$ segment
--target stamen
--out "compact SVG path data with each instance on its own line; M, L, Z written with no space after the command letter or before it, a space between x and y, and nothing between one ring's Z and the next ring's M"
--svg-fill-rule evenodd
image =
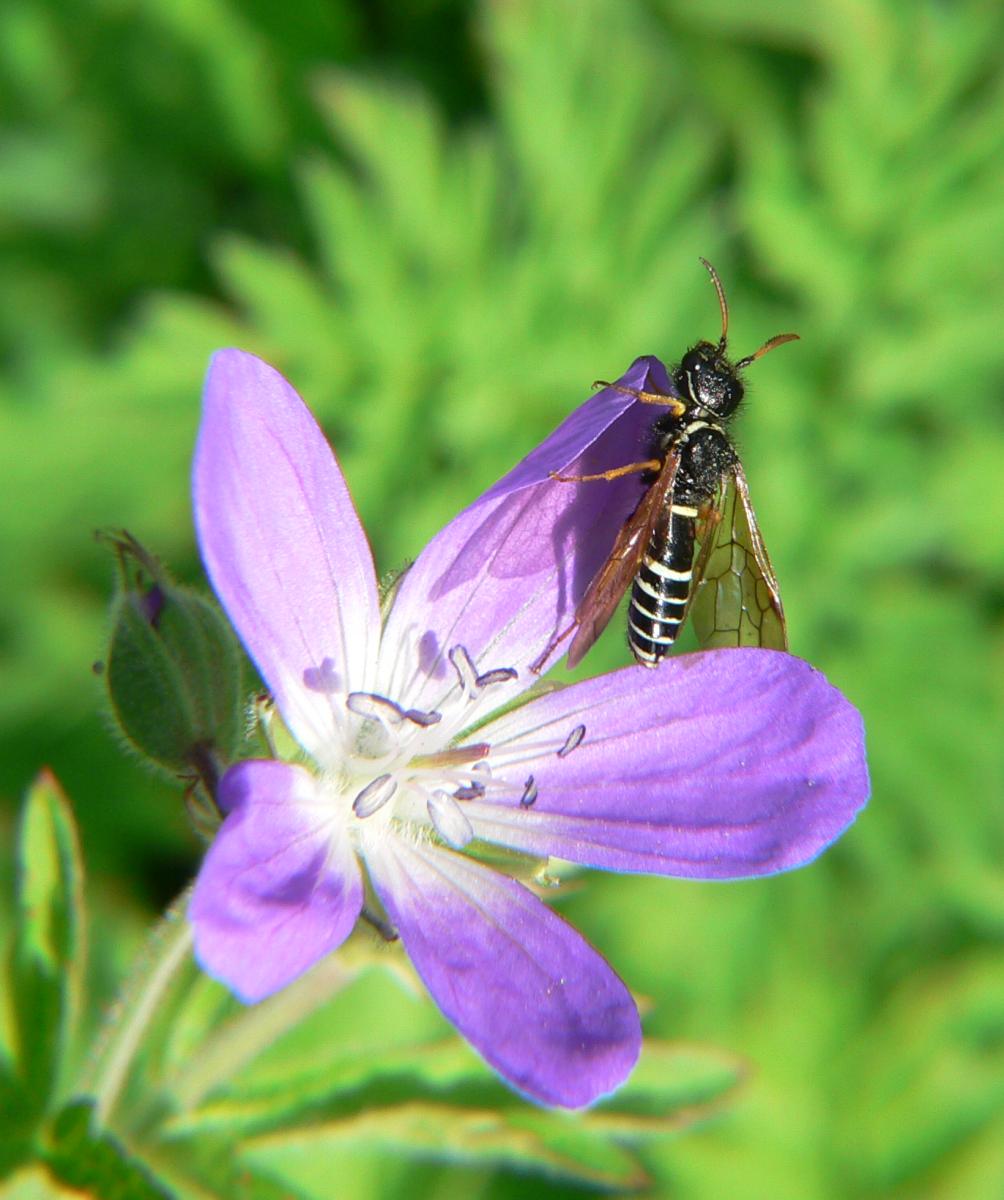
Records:
M397 790L398 785L396 780L389 774L382 774L374 779L357 794L353 802L352 808L357 817L364 819L374 814L388 802Z
M435 711L425 711L414 709L410 709L403 712L403 718L413 723L422 727L430 727L442 720L442 713Z
M538 788L533 777L532 773L526 781L524 791L519 802L522 808L530 808L536 801L538 794Z
M473 829L469 820L453 797L442 791L437 791L429 796L427 805L429 817L440 836L450 845L457 849L463 849L474 837Z
M486 789L484 785L472 779L471 784L461 786L453 793L453 797L458 800L465 801L480 799L485 795Z
M471 695L477 690L478 680L477 669L466 648L461 645L456 645L449 650L449 658L455 669L459 678L461 688Z
M560 758L565 758L580 745L586 733L586 725L580 724L571 731L562 747L558 750L557 755Z
M373 693L351 692L346 696L346 707L355 714L370 720L375 720L388 725L398 725L407 715L398 704L387 698Z
M412 765L420 768L439 767L449 767L471 763L475 764L473 769L478 769L481 765L477 760L483 759L490 752L490 745L486 743L476 743L466 746L457 747L428 755L418 756L412 759Z
M475 682L478 688L483 688L494 684L506 682L518 678L518 671L514 668L509 667L494 669L477 676Z

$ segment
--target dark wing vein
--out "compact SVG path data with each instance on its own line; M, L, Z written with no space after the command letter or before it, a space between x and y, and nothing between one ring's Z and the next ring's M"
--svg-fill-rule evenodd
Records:
M724 476L714 499L702 508L698 519L697 536L700 546L695 564L690 606L697 638L703 647L750 646L788 650L786 625L777 581L751 505L748 484L739 462Z

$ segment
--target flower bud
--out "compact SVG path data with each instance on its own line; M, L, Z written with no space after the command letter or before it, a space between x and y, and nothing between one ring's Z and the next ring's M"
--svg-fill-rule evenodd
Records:
M243 731L242 653L229 624L211 601L173 582L160 563L127 532L99 535L117 554L120 580L112 611L112 631L105 674L112 708L122 733L142 756L174 774L196 778L214 795L216 773L235 758Z

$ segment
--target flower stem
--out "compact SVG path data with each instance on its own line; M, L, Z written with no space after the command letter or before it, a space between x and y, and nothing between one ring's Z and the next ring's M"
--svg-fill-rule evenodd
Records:
M95 1115L99 1124L106 1124L119 1098L137 1050L177 972L188 962L192 941L191 927L185 917L190 891L190 887L170 906L152 932L145 950L124 987L120 998L108 1013L104 1029L83 1089L95 1099Z
M199 1049L198 1055L186 1063L168 1087L174 1103L182 1112L195 1107L210 1093L275 1042L278 1038L343 989L359 974L359 967L347 967L330 954L304 976L267 1000L243 1010L226 1024L214 1031L211 1039Z

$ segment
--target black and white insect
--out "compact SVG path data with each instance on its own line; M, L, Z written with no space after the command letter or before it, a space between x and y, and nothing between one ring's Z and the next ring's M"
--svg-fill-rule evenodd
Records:
M670 376L677 395L639 391L600 381L595 386L613 387L666 410L652 424L649 458L593 475L552 477L564 482L606 481L641 472L647 488L579 604L572 625L557 636L534 666L539 669L562 639L574 631L567 662L572 668L583 658L607 624L629 584L633 583L628 614L628 641L636 660L646 667L656 667L668 653L689 615L702 647L756 646L787 650L786 625L777 581L752 508L746 477L727 428L745 393L740 372L775 347L798 338L793 332L772 337L754 353L734 363L727 358L728 308L722 284L713 266L702 258L717 291L723 328L717 345L703 340L688 350Z

